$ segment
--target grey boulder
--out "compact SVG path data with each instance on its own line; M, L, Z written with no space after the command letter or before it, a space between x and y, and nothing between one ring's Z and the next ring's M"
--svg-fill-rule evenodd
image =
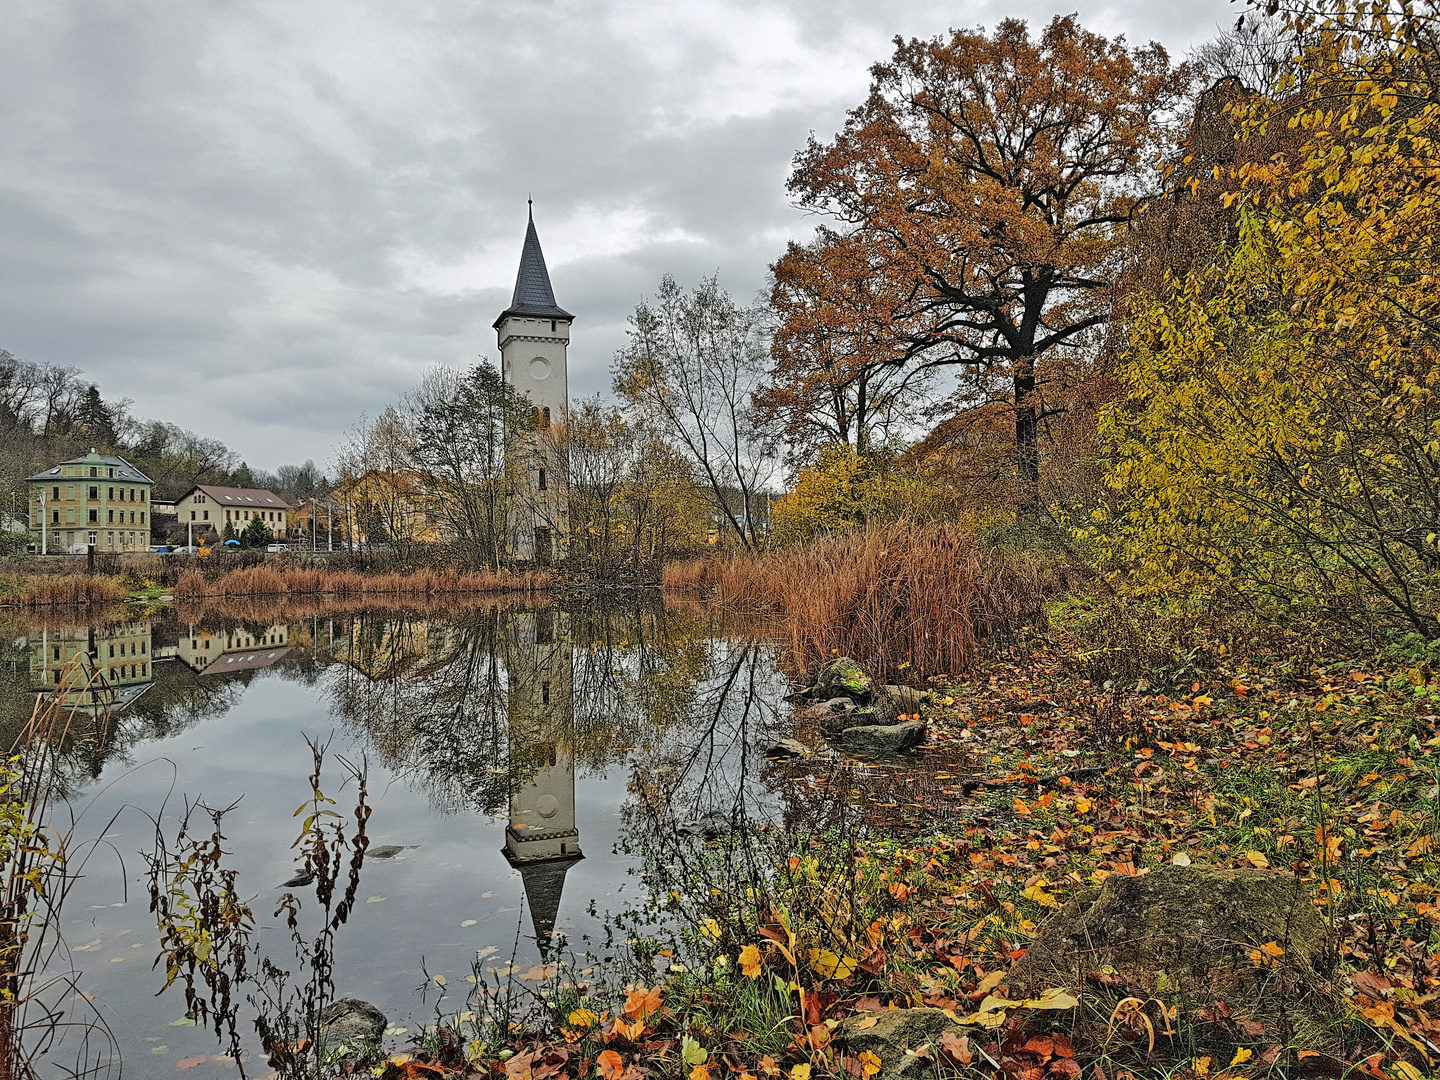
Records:
M354 998L344 998L331 1003L320 1013L320 1028L321 1044L332 1049L342 1044L356 1045L363 1042L378 1042L384 1035L388 1022L383 1013L370 1003Z
M907 751L921 744L925 738L927 726L924 721L916 720L900 724L870 725L846 728L835 739L848 749L888 752L900 752Z

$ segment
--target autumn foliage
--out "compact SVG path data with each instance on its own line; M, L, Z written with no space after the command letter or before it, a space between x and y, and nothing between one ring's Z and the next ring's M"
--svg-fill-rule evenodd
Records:
M1241 139L1280 127L1297 134L1287 149L1265 160L1241 160L1227 175L1238 231L1205 264L1172 279L1164 291L1135 305L1124 366L1129 401L1108 411L1101 428L1113 459L1110 482L1118 498L1097 521L1134 590L1209 595L1237 593L1247 600L1351 616L1369 613L1432 637L1440 607L1440 486L1440 378L1435 238L1440 232L1435 133L1440 107L1431 25L1378 6L1361 5L1326 18L1302 12L1290 17L1306 46L1278 79L1272 95L1235 99L1230 110Z
M1142 174L1164 135L1165 111L1187 87L1189 68L1174 68L1158 44L1137 48L1090 33L1067 15L1055 18L1035 40L1023 22L1005 19L991 36L965 29L935 40L899 40L892 60L873 66L871 93L830 144L814 140L798 155L789 188L803 205L831 216L841 227L821 232L812 246L793 245L776 265L773 301L782 316L771 405L781 412L808 409L843 438L847 431L837 402L848 395L852 445L863 450L866 433L884 420L884 400L898 400L934 369L963 371L951 411L998 404L1010 415L1017 507L1029 516L1039 512L1039 444L1045 420L1061 415L1063 391L1083 380L1108 314L1130 217L1146 182Z

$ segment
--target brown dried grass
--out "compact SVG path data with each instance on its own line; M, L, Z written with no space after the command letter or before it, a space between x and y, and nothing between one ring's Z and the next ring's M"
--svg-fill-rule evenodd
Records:
M972 533L956 526L900 522L822 539L799 547L686 562L665 567L666 590L705 593L710 604L723 610L770 617L782 639L788 639L787 666L798 676L835 655L848 655L870 666L881 679L900 680L969 672L976 663L980 639L1044 624L1044 603L1067 579L1040 560L999 554L981 545Z
M118 603L125 599L126 594L120 584L108 577L83 574L71 574L60 576L45 576L26 581L18 600L20 605L27 608Z
M476 572L454 573L424 569L406 573L363 574L352 570L335 570L322 567L285 567L266 564L238 569L209 579L197 569L183 572L170 593L177 603L220 598L271 596L349 597L373 598L472 595L508 593L532 594L550 589L557 581L548 570L513 573Z

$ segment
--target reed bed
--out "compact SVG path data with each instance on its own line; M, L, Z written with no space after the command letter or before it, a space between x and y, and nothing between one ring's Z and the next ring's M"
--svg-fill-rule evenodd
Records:
M351 570L335 570L323 567L285 567L262 565L237 569L210 579L195 569L182 574L170 593L177 602L222 598L271 596L354 597L370 598L475 595L509 593L532 594L549 589L556 582L553 573L544 570L512 573L473 572L451 573L423 569L407 573L364 574Z
M21 579L16 590L9 599L23 608L37 608L117 603L125 599L126 593L119 583L108 577L83 574L69 574Z
M883 679L900 680L969 672L976 663L980 639L1044 624L1044 602L1066 579L1041 560L994 552L966 530L953 526L900 522L824 539L804 546L674 564L665 568L664 587L673 593L703 593L711 605L726 611L773 617L780 637L788 640L787 666L797 675L811 671L830 656L847 655L868 664Z

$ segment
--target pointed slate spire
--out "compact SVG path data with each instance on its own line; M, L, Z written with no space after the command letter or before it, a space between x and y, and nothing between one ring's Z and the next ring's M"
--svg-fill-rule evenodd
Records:
M496 320L496 326L507 317L514 315L573 320L573 316L557 305L534 222L532 201L523 248L511 304Z
M554 943L553 935L558 916L567 870L583 857L578 855L570 856L533 863L520 864L519 868L525 892L526 903L529 908L536 942L544 960Z

